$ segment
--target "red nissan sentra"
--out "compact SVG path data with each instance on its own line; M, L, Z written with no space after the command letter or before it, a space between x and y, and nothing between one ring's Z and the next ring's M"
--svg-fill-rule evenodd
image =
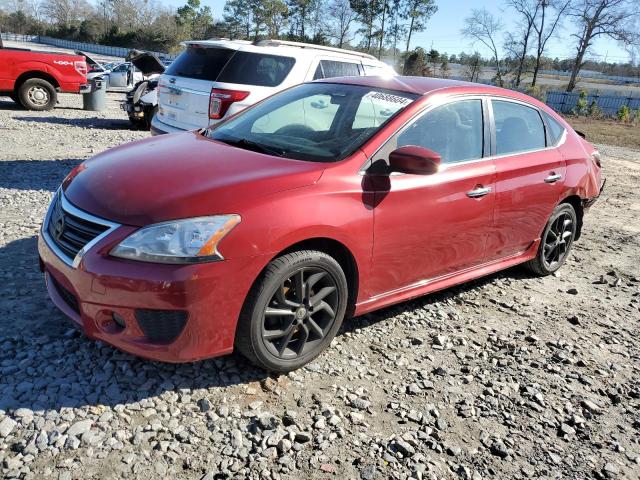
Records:
M523 94L488 86L416 77L353 77L304 84L277 94L210 129L145 139L106 151L74 169L56 193L43 224L38 248L51 299L90 336L137 355L162 361L186 362L230 353L236 348L255 363L269 370L288 371L306 364L327 347L345 319L523 263L537 275L547 275L561 267L582 229L583 216L602 191L600 156L597 151L547 106Z

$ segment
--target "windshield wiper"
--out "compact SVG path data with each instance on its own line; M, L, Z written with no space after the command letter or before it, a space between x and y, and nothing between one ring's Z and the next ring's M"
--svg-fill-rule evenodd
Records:
M214 139L232 146L235 146L249 150L281 157L284 155L285 151L283 150L278 150L253 141L242 138L234 138L228 137L223 139L219 138L214 138Z

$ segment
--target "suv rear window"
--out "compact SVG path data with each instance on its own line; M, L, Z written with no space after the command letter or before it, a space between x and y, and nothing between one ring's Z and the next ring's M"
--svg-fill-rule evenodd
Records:
M250 52L238 51L228 63L220 74L217 80L220 82L273 87L280 85L290 72L295 62L294 58L273 55L261 54Z
M185 51L181 53L175 61L173 61L165 73L171 75L197 79L215 81L223 68L229 60L234 55L235 50L220 48L206 48L199 46L189 46Z

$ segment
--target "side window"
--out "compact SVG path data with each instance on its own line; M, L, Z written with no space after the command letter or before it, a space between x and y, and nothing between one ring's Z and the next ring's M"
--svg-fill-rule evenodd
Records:
M418 118L411 124L398 136L397 147L412 145L421 146L433 150L441 155L443 163L453 163L482 158L483 150L483 125L482 100L460 100L437 107Z
M544 114L546 119L547 124L549 128L549 136L551 141L551 145L555 146L558 144L565 130L563 126L550 115L545 112Z
M354 63L329 60L321 60L315 73L313 79L340 77L343 76L359 76L360 74L358 64Z
M220 82L272 87L280 85L285 79L295 64L295 58L274 55L260 54L249 52L239 51L231 58L220 73L217 79Z
M364 76L381 76L388 75L391 70L379 65L371 65L363 64L364 72Z
M494 99L492 103L496 132L496 153L499 155L522 152L546 147L544 125L537 109L513 102L496 100Z

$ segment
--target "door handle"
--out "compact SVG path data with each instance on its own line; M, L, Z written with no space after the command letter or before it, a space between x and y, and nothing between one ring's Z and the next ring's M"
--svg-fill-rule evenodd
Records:
M479 187L473 190L469 191L468 191L466 195L470 198L478 198L482 197L486 195L492 191L492 187Z
M545 183L554 183L561 179L563 175L559 174L552 173L547 177L544 180Z

